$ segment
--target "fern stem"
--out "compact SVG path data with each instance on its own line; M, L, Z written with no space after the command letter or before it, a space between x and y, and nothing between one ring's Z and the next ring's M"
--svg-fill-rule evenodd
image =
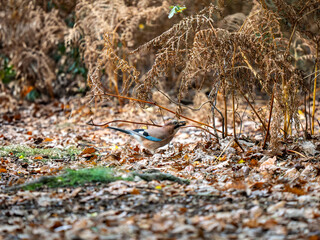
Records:
M227 125L228 121L227 112L227 101L226 90L224 86L223 92L224 106L224 115L225 119L224 124L225 131L224 129L225 135L222 137L225 138L228 134L228 130Z
M316 93L317 77L317 73L318 57L319 47L319 43L317 43L316 55L315 68L315 74L314 83L313 96L313 100L312 117L312 123L311 134L314 135L314 130L315 114L315 105Z
M268 123L267 130L263 144L262 148L264 149L266 145L266 141L267 142L270 130L271 121L273 108L274 98L274 90L273 88L272 94L270 106L269 117Z
M284 139L287 139L288 128L289 124L288 121L289 123L288 114L288 107L287 98L288 100L287 87L286 82L284 76L282 76L282 85L284 100L285 109L284 116Z
M267 128L264 122L258 113L255 109L253 105L251 104L249 100L245 95L243 92L243 91L240 90L240 92L244 98L255 114L258 118L263 127L266 132L267 130Z

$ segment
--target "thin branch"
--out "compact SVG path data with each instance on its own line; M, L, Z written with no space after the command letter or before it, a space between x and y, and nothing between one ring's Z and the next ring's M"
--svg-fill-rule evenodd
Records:
M216 106L212 104L212 100L209 100L203 103L197 108L193 108L177 102L172 99L166 94L161 90L159 89L155 86L156 89L168 99L168 100L177 105L179 106L183 105L182 106L187 108L193 111L199 111L205 104L210 103L212 106L214 108L222 115L220 111L216 108ZM206 130L200 127L198 127L209 133L217 138L218 138L217 131L214 124L214 126L213 126L215 133L216 134L213 134L209 131ZM192 127L196 127L198 126L194 126ZM191 126L186 126L189 127Z
M154 87L163 95L171 102L179 106L181 106L182 104L182 106L187 108L193 111L198 111L206 104L212 102L209 100L203 103L197 108L193 108L186 105L178 102L174 100L171 98L161 90L159 89L155 86Z
M242 151L243 152L245 152L243 148L240 143L239 143L237 138L234 138L235 143L237 144Z
M111 123L118 122L122 122L136 124L152 126L157 127L162 127L161 125L145 123L146 122L136 122L124 120L116 120L110 121L106 123L100 124L96 124L94 123L92 118L86 123L87 125L103 127L104 126L109 127L107 126ZM206 132L215 137L217 137L215 134L199 126L191 125L187 126L180 127L182 128L188 128L192 127L201 129L201 130Z
M264 149L266 145L266 144L269 134L271 122L272 113L273 109L274 95L274 88L273 90L271 100L270 107L269 116L268 125L264 141L262 148Z
M222 137L224 137L224 117L220 110L216 107L217 101L217 97L219 87L220 89L221 80L220 82L219 80L218 85L215 89L214 95L212 94L214 90L214 88L212 88L208 96L210 98L211 106L212 117L213 125L214 130L216 135L218 136L215 123L215 109L220 115L222 123L222 128L221 126L222 132Z
M92 118L85 124L93 126L98 126L102 127L104 126L109 127L107 126L111 123L118 122L122 122L135 124L146 125L158 127L162 127L161 125L153 124L151 124L143 122L136 122L124 120L116 120L110 121L106 123L100 124L96 124L94 123Z
M227 101L226 90L224 86L223 92L224 106L224 111L225 123L224 128L225 128L224 130L225 134L223 137L223 138L226 137L225 135L229 135L228 134L228 128L227 126L228 122L227 111L228 113L227 106Z
M215 134L199 126L191 125L187 126L180 127L182 128L187 128L191 127L198 128L204 131L217 138L218 138Z
M245 95L241 89L239 87L240 92L251 108L255 114L258 118L262 125L265 131L267 131L267 126L266 128L265 124L258 113L257 112L253 106L250 102L249 100Z
M241 117L240 113L236 112L237 117L238 116L240 124L239 129L239 134L238 134L240 137L242 130L243 120L242 119L244 113L243 111L242 117ZM246 108L248 106L247 104Z
M232 91L232 108L233 126L233 131L234 139L235 143L239 146L243 153L244 151L244 150L239 142L238 143L236 132L236 128L235 111L235 92L234 87L235 89L234 76L234 70L232 70L232 74L233 73L231 77L232 77L232 86L233 84ZM232 69L234 66L235 60L236 48L236 44L234 44L234 49L232 61Z
M307 158L307 156L303 155L303 154L293 150L287 150L287 152L289 152L297 154L304 158Z
M224 117L222 113L216 106L212 104L213 111L212 109L211 111L213 112L213 116L215 116L214 111L215 109L220 115L222 123L222 128L221 126L222 131L217 130L215 126L215 120L213 117L213 129L214 127L215 131L218 131L222 133L223 139L225 135L224 130L224 126L225 122Z
M190 121L198 124L203 125L209 128L214 129L213 127L205 123L204 123L197 121L185 116L178 113L174 111L157 104L157 103L144 100L128 97L114 94L110 93L104 93L102 94L97 94L93 95L94 97L99 96L109 96L118 97L134 101L141 102L153 105L158 107L169 112L174 114L179 117L186 119ZM218 130L216 130L220 132L222 131Z
M316 103L315 105L316 95L317 79L317 77L315 77L314 82L313 100L312 114L311 118L312 117L311 134L313 135L314 133L314 129L315 125L314 127L315 119L315 111ZM318 60L319 46L319 42L317 42L316 55L315 68L315 72L317 72L318 64Z
M219 160L222 155L224 154L227 149L231 144L234 140L234 138L232 138L229 142L224 148L218 157L216 157L216 161L215 159L214 163L218 160Z

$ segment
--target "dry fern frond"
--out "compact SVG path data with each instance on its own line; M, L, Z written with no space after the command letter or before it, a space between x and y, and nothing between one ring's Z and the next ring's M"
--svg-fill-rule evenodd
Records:
M193 42L194 35L201 29L210 27L214 22L211 17L214 12L219 14L217 7L210 5L195 15L184 19L162 34L132 52L132 54L135 53L155 47L161 47L156 55L156 59L150 71L146 75L142 82L136 89L136 93L139 98L145 99L150 97L148 93L150 93L153 86L158 83L158 79L166 75L171 67L178 69L184 69L187 63L189 58L188 54Z
M318 34L320 30L319 22L320 16L320 8L319 1L317 0L302 1L302 0L297 1L289 0L274 0L272 1L266 1L266 6L271 10L277 13L282 20L282 26L286 27L287 31L291 32L294 28L303 35L311 39L315 39Z
M142 82L135 88L137 96L142 99L149 99L152 88L159 83L161 77L166 76L169 70L173 67L182 73L178 98L182 99L194 84L195 79L199 76L209 75L206 86L211 86L211 92L215 92L221 88L227 93L232 90L240 96L248 94L253 96L250 90L257 85L271 96L273 90L276 101L275 107L276 111L275 115L280 117L286 115L285 125L296 119L299 100L299 89L302 84L302 75L291 65L291 58L285 53L289 42L282 34L279 16L274 12L258 7L254 8L239 30L231 33L224 29L217 28L212 16L213 12L220 13L216 7L210 6L195 15L184 19L162 34L137 49L133 53L145 50L149 50L153 47L159 47L155 61L150 71L145 74ZM280 118L276 117L274 123L278 130L283 122ZM278 139L279 131L273 134L274 139Z
M123 73L127 73L129 77L128 77L124 83L126 87L123 91L124 93L131 86L133 82L137 82L140 73L133 67L129 65L127 61L124 60L117 56L117 55L114 51L108 35L106 33L104 36L104 43L105 45L103 49L97 64L96 68L91 68L93 72L89 72L88 79L88 83L91 89L92 96L97 96L103 94L105 87L103 87L100 80L101 72L100 70L107 66L104 66L111 63L115 66L114 72L116 72L120 69Z
M218 23L218 27L221 28L225 29L231 32L234 32L239 30L243 23L246 18L245 14L241 13L236 13L234 14L226 16L223 20L222 20Z
M81 0L76 7L76 23L73 29L69 33L66 39L67 44L74 44L80 46L83 53L85 63L89 70L88 83L93 93L98 94L106 90L110 92L122 93L124 94L129 90L133 83L137 81L139 73L131 64L135 61L133 57L128 56L128 48L138 43L139 35L133 34L138 32L140 24L152 26L153 22L166 14L166 10L171 5L166 1L139 1L129 2L121 0L101 0L95 1ZM122 74L118 75L120 69ZM101 71L104 71L104 76Z
M15 1L3 1L0 10L0 39L3 45L2 52L9 57L17 72L17 77L28 82L20 81L18 85L31 85L37 87L37 89L43 92L48 92L53 98L52 83L55 79L55 62L49 56L54 48L56 48L57 44L63 40L66 29L66 25L58 15L58 11L54 10L46 12L35 4L35 1L13 0Z

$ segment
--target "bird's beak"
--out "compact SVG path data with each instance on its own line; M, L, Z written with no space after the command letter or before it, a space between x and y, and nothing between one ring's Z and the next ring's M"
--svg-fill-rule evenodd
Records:
M177 125L178 127L185 126L186 125L186 121L179 121Z

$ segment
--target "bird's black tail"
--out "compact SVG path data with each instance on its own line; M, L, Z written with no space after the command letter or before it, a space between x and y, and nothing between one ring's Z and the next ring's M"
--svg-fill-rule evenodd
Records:
M122 132L127 134L132 135L132 132L131 131L118 128L112 127L107 127L107 128Z

